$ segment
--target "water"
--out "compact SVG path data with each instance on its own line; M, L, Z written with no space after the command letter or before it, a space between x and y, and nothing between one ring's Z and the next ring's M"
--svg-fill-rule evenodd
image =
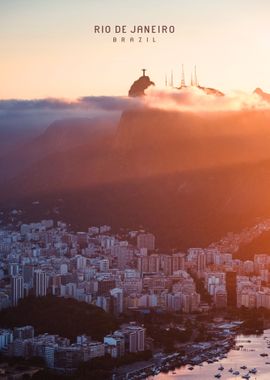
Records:
M232 350L228 353L227 357L217 362L209 364L205 361L202 366L195 366L192 371L187 368L191 366L182 367L173 371L171 371L165 374L161 373L156 376L150 376L148 380L212 380L217 379L213 376L219 373L221 374L220 380L241 380L243 375L247 374L249 370L255 367L257 370L257 374L250 374L250 380L270 380L270 364L266 364L266 361L270 363L270 350L266 341L270 341L270 330L265 330L263 334L259 336L253 335L247 336L239 335L236 339L236 346L243 345L243 348L238 351L236 350ZM237 376L227 371L231 368L235 371L238 370L241 374ZM221 364L224 368L223 372L218 370L218 369ZM267 353L269 356L263 357L260 356L261 353ZM241 369L240 367L246 365L247 369Z

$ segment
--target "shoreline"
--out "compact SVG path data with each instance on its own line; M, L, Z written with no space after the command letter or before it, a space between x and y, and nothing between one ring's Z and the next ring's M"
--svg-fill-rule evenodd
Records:
M158 360L154 358L148 361L148 364L144 363L143 367L129 371L124 374L119 373L115 373L112 378L114 380L125 380L123 379L134 380L153 379L160 373L167 373L188 365L191 372L194 366L201 366L205 363L210 364L217 362L227 357L227 354L232 350L238 351L242 348L236 345L236 337L240 335L246 336L255 335L263 335L265 331L269 329L269 327L262 330L249 331L240 329L233 332L230 337L219 341L220 342L213 341L197 343L192 343L186 346L187 353L183 356L177 352L166 355L160 353L160 357Z

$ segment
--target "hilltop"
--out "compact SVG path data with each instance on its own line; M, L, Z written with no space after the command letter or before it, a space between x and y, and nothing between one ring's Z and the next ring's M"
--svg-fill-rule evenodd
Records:
M28 297L20 301L17 307L3 309L0 313L0 327L12 328L18 326L33 325L37 334L45 333L56 334L74 340L79 335L85 334L95 339L100 340L107 334L116 329L118 325L116 321L112 315L105 313L102 309L84 302L79 302L74 299L67 299L60 297L47 296L45 297Z

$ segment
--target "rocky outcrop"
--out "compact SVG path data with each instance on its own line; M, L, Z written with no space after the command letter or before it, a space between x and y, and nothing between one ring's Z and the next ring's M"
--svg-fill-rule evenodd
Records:
M270 94L269 94L265 92L260 88L256 88L254 91L254 93L258 95L264 100L268 102L270 102Z
M151 81L149 76L144 75L134 82L130 88L128 95L132 97L142 96L146 94L144 92L149 86L154 85L156 85Z

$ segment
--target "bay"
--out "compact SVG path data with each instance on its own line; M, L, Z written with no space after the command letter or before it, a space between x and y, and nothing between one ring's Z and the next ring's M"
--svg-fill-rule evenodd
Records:
M232 349L228 352L227 357L222 359L217 362L211 363L204 362L202 366L195 365L191 371L189 365L176 369L167 373L159 373L158 375L148 377L149 380L203 380L218 379L214 376L220 373L220 380L238 380L243 379L242 375L250 374L250 380L270 380L270 348L270 329L264 331L263 335L238 335L236 338L236 345L239 349ZM234 372L239 370L239 375L235 375L228 371L232 368ZM257 370L256 374L249 373L249 370L254 368ZM261 356L261 354L268 354L269 356ZM248 367L246 369L240 368L244 366ZM223 370L218 369L222 366Z

